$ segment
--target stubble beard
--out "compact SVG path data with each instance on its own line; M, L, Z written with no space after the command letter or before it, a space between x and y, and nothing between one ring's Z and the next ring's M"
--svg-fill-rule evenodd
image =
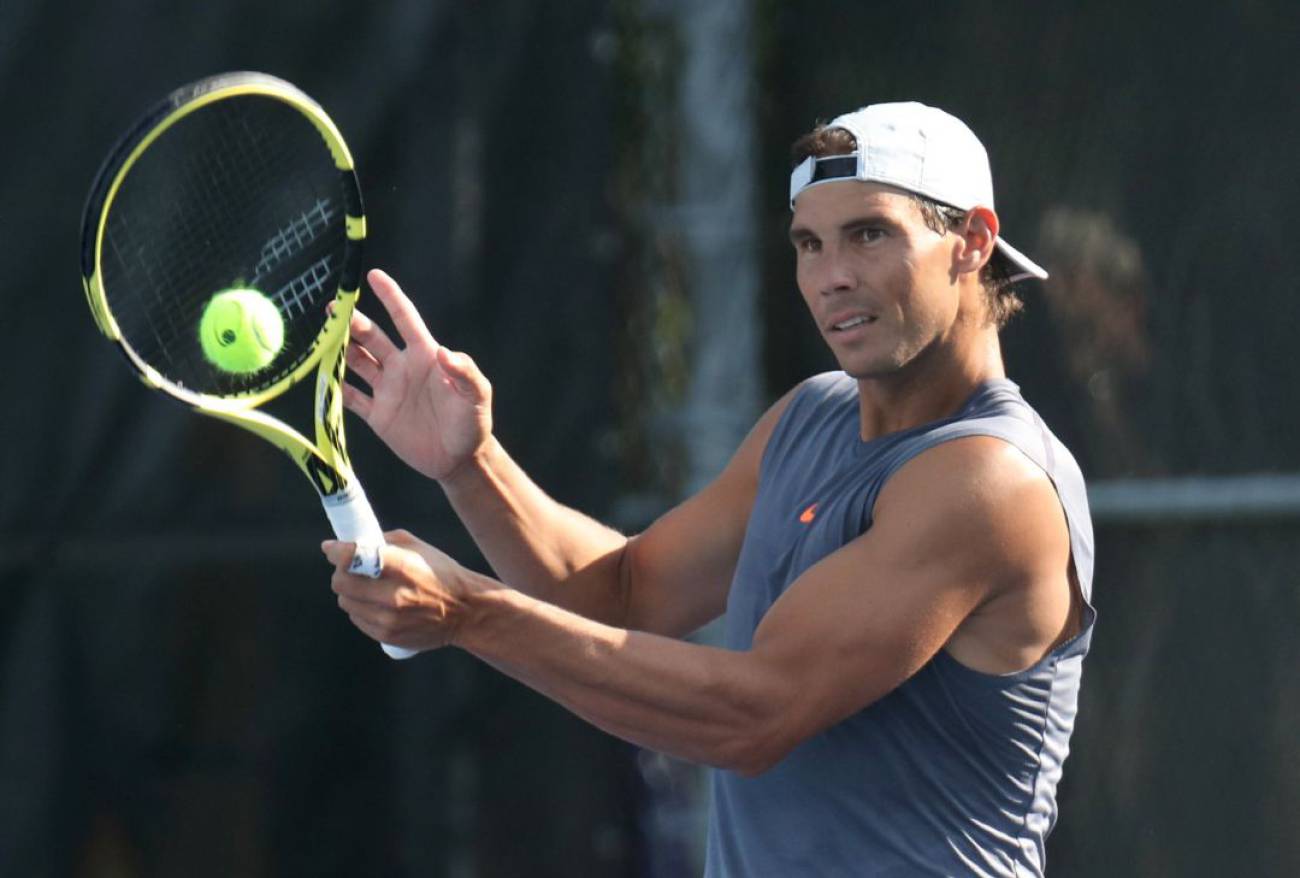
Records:
M940 339L902 338L896 340L888 350L876 352L863 352L862 356L855 357L851 351L835 355L842 370L852 378L862 381L889 381L904 378L922 367L940 343Z

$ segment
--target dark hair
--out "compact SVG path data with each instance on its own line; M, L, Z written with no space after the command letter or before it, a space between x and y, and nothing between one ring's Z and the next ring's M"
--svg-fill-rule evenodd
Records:
M1000 329L1024 306L1011 281L1013 270L1005 256L995 248L993 255L980 272L980 281L984 291L991 323ZM819 157L853 154L857 147L856 137L846 129L829 127L821 122L813 130L796 140L792 147L793 168L810 156ZM942 235L961 224L967 215L966 211L919 194L908 192L909 197L917 207L925 225L937 234Z

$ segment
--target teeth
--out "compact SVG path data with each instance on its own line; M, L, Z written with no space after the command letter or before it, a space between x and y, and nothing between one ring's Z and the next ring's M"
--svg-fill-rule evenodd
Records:
M840 323L834 324L832 328L836 330L845 330L867 322L867 318L863 316L858 316L842 322Z

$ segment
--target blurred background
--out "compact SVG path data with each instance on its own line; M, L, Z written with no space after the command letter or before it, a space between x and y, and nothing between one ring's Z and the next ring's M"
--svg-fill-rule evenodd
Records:
M786 232L788 144L815 123L868 102L916 98L965 118L990 149L1005 235L1052 271L1003 335L1010 374L1079 459L1091 482L1097 528L1096 633L1048 860L1053 876L1300 875L1300 442L1295 156L1300 145L1294 55L1300 15L1294 2L825 2L643 0L315 3L2 0L0 7L2 333L13 353L0 385L0 876L686 876L700 872L701 773L605 736L513 682L455 651L391 663L337 611L317 545L327 524L303 478L263 442L145 391L93 329L76 267L81 204L103 154L137 114L177 85L223 70L259 69L294 81L330 111L353 148L368 208L367 264L388 268L407 288L442 342L473 354L496 386L498 431L505 445L554 497L633 531L716 472L758 412L803 376L833 367L796 293ZM354 462L383 521L415 531L474 567L484 565L436 487L410 474L355 421L349 425Z

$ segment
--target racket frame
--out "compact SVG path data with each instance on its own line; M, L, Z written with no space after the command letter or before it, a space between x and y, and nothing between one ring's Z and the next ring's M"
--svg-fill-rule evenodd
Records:
M343 433L341 393L351 314L359 297L360 251L367 229L352 157L336 125L317 103L292 84L266 74L243 72L222 74L176 89L140 120L117 144L100 169L86 205L83 223L82 278L85 295L99 331L118 346L142 381L152 389L160 390L203 413L249 430L287 453L310 480L324 501L346 491L354 482ZM177 122L215 102L246 96L268 97L286 103L311 122L325 144L343 180L346 244L339 284L329 316L307 354L295 368L270 385L225 396L197 392L170 381L148 363L126 342L111 312L100 269L107 220L118 191L145 150ZM316 369L315 443L283 422L258 410L259 406L279 396Z
M344 438L342 393L351 316L360 292L361 246L368 232L353 160L338 128L321 107L293 84L263 73L237 72L218 75L178 88L144 115L118 142L99 169L83 212L81 262L83 290L98 330L119 348L143 383L186 404L199 413L245 428L288 454L313 484L337 537L367 546L371 559L378 559L377 547L384 545L382 530L352 470ZM222 396L195 391L168 380L136 352L124 337L112 314L100 269L106 223L116 196L132 168L151 145L178 121L218 101L250 96L273 98L290 106L312 123L328 150L341 177L344 201L345 245L337 290L324 326L299 364L268 386ZM259 406L279 396L316 369L314 413L315 442L282 421L259 410ZM384 644L384 650L391 658L408 658L416 652ZM379 569L362 570L360 550L353 564L354 571L377 577Z

